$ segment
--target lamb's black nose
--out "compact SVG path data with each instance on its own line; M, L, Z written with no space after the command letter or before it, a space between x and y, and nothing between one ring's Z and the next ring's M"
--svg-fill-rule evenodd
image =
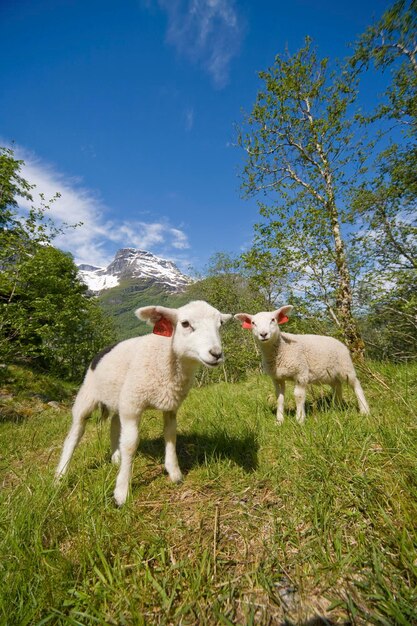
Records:
M267 336L267 332L261 332L260 335L261 338L265 339Z
M215 349L213 349L209 350L209 352L212 356L218 360L222 358L222 352Z

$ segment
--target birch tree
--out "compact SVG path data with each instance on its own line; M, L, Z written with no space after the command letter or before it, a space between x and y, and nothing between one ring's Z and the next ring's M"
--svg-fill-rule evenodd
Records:
M356 85L353 72L341 71L337 74L329 72L327 59L319 60L310 40L306 39L305 46L294 55L278 55L273 66L259 74L265 88L258 93L257 100L239 135L239 142L246 152L247 160L243 175L243 189L247 196L262 194L266 201L258 203L263 220L255 228L255 248L272 250L281 262L282 271L290 274L298 283L299 287L314 293L338 327L342 337L354 355L363 357L364 345L353 314L352 279L343 227L354 219L345 204L351 178L362 165L361 146L355 139L353 125L349 117L350 109L356 98Z

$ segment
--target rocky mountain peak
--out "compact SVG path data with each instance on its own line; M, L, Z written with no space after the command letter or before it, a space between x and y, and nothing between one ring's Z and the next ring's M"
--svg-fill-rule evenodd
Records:
M191 281L189 277L181 273L174 263L156 256L150 252L133 248L123 248L118 250L112 262L105 268L87 264L79 265L79 276L92 292L99 292L117 286L121 280L131 279L136 280L145 280L151 284L159 285L172 292L182 291Z

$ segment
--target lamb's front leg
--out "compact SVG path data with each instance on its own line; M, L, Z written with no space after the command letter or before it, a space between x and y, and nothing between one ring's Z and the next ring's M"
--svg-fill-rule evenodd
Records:
M124 504L126 500L128 492L131 475L132 464L134 455L137 449L139 437L139 425L140 414L127 414L120 413L120 420L121 428L119 445L120 457L120 469L116 481L116 485L114 493L114 498L117 505L120 506Z
M285 381L274 380L275 389L276 391L277 401L276 420L278 424L282 424L284 420L284 407L285 385Z
M176 451L176 412L163 412L164 422L165 454L165 468L172 482L180 482L183 478L178 462Z

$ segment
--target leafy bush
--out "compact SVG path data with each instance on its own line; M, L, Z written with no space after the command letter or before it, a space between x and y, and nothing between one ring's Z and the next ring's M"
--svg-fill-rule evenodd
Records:
M11 151L0 149L0 359L7 362L22 361L36 365L69 379L80 379L88 362L97 350L113 339L112 324L100 309L96 300L86 297L86 287L79 282L77 269L71 256L53 247L50 242L58 231L52 222L46 219L47 207L41 197L41 208L32 208L26 217L20 217L17 212L18 198L23 197L32 201L30 192L32 188L19 174L21 162L15 160Z

